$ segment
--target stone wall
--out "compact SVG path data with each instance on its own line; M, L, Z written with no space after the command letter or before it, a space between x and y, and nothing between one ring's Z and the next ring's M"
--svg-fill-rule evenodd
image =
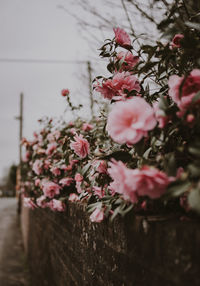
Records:
M173 286L200 285L200 220L182 220L178 217L150 217L134 216L131 214L124 218L118 218L112 223L107 220L99 224L90 222L89 217L82 205L70 203L69 204L65 213L55 213L49 210L39 209L23 213L22 220L22 227L25 220L27 225L23 227L24 238L26 245L28 258L32 274L32 285L43 286L68 286L76 285L129 286ZM29 223L27 223L27 217L29 217Z

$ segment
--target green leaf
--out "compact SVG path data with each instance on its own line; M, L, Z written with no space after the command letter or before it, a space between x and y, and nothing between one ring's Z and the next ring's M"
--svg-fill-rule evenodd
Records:
M192 102L193 103L198 102L196 101L200 100L200 91L193 97Z
M188 149L191 154L196 156L200 156L200 149L197 147L189 147L189 149Z
M192 189L189 195L188 196L188 202L190 207L196 211L200 213L200 190L198 189Z
M189 188L191 184L189 183L191 182L185 181L177 181L173 183L168 187L167 193L166 191L166 196L171 197L178 197L187 191L188 191Z

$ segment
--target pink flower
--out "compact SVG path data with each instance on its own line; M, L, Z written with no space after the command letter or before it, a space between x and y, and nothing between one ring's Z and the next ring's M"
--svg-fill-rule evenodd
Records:
M90 220L93 222L101 222L104 218L104 213L101 209L97 208L96 208L92 214L90 216Z
M174 181L174 178L168 176L163 172L153 167L145 166L141 169L128 169L121 161L117 162L113 160L114 161L109 163L110 167L107 171L113 180L113 181L110 185L111 189L114 189L116 193L122 194L125 200L129 200L133 203L137 202L139 196L147 196L154 199L161 196L165 193L166 189L170 182Z
M36 202L39 207L44 208L47 206L46 197L44 195L40 196L40 197L36 199Z
M53 167L52 166L51 171L54 176L59 176L61 174L61 170L57 167Z
M58 140L60 137L60 131L58 130L57 130L53 131L53 132L48 134L47 136L47 140L52 143L53 142L56 140Z
M184 80L184 76L180 77L176 75L174 75L170 76L168 84L169 86L169 95L178 106L181 111L180 116L185 113L188 107L192 104L192 100L198 91L200 91L200 70L198 69L194 69ZM200 102L199 100L198 103Z
M30 197L25 197L23 200L24 206L29 208L33 209L37 208L37 206Z
M76 181L76 189L79 194L83 192L83 189L81 187L82 182L78 181Z
M130 51L122 51L118 53L117 53L116 57L118 60L122 60L125 62L122 65L121 69L119 70L126 70L124 71L132 69L139 61L139 57L138 56L134 56Z
M154 114L153 108L142 98L138 97L133 98L124 102L117 102L110 113L109 112L106 129L113 140L120 144L128 143L129 145L137 143L142 137L147 135L147 131L152 130L156 125L156 120Z
M105 98L110 100L115 96L116 92L113 87L112 82L112 80L110 79L105 80L107 81L102 81L102 86L97 80L97 82L94 86L96 91L101 93L103 96Z
M75 141L71 141L70 148L73 149L76 154L82 158L84 158L89 154L90 150L89 151L90 146L88 141L86 139L85 140L81 134L79 136L76 134L74 138Z
M115 34L115 38L116 44L117 42L120 46L124 47L129 46L131 45L131 41L129 36L123 29L119 28L113 28L113 30Z
M93 129L93 125L92 125L88 123L84 123L82 127L82 130L85 131L89 131Z
M65 97L65 96L69 95L70 91L69 93L69 89L63 89L61 92L62 96Z
M38 175L40 175L42 173L43 169L42 168L43 164L41 160L37 159L34 163L32 168L34 172Z
M174 178L170 178L163 172L155 168L147 166L143 166L142 169L136 169L132 170L127 178L127 183L131 188L137 192L138 196L147 196L153 199L158 198L163 195L166 191L166 189L170 182L171 182L175 179Z
M54 196L59 194L60 192L60 186L57 184L53 182L49 181L45 181L44 183L43 181L43 191L45 196L51 198L55 197Z
M74 179L70 177L67 177L62 179L59 181L59 185L60 184L63 186L70 186L74 181Z
M52 154L54 151L55 149L56 151L57 145L56 143L51 143L47 145L46 155L47 154L48 155L52 155Z
M51 164L52 163L48 160L45 160L44 163L44 169L48 170Z
M129 200L133 203L137 202L138 198L135 188L134 190L130 184L131 183L127 184L127 177L128 179L132 170L127 168L121 161L118 161L112 160L112 162L109 162L110 169L109 167L108 172L108 173L113 180L114 181L110 183L109 190L110 188L112 192L115 192L121 194L124 198L125 200Z
M103 198L105 196L105 192L104 189L103 191L101 187L93 186L93 191L95 196L96 194L99 198Z
M51 208L53 211L57 211L61 212L65 211L65 205L60 200L54 199L52 201Z
M36 179L35 182L35 186L39 187L40 185L41 180L40 179Z
M128 72L123 71L123 72L116 72L112 79L108 79L104 81L102 81L102 87L99 82L94 86L96 91L101 93L104 97L105 98L110 99L114 98L119 100L120 99L124 99L127 97L127 93L125 91L129 92L134 91L139 92L141 88L138 79L133 75Z
M31 156L31 152L27 151L26 152L22 160L24 162L28 162Z
M76 173L75 177L75 181L78 182L82 182L83 181L83 177L80 173Z
M153 103L153 107L155 114L156 120L158 121L159 125L158 124L159 128L164 128L166 124L167 124L169 120L168 116L166 116L164 111L163 110L159 108L159 101L157 101Z
M107 165L106 161L102 160L96 160L93 164L96 169L96 171L103 174L103 173L106 174L107 172Z
M79 200L79 198L77 194L73 193L72 192L69 196L68 200L72 202L80 201Z
M195 118L193 114L188 114L186 119L187 123L194 123L192 122L196 119Z
M181 46L181 42L180 44L181 41L184 37L184 35L180 34L176 34L172 40L171 45L172 48L180 48Z

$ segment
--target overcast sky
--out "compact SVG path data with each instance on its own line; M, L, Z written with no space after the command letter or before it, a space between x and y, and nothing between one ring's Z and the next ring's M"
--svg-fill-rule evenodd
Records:
M8 167L13 163L17 163L18 157L18 144L19 122L13 118L19 114L19 96L20 92L24 92L24 136L30 139L34 130L38 128L37 120L45 115L52 116L61 116L65 108L64 100L60 95L61 88L69 88L73 97L78 98L81 102L87 95L87 84L79 80L80 74L87 70L86 64L52 64L30 63L6 62L0 62L0 96L1 102L0 109L0 132L1 136L0 145L0 177L2 176L4 167ZM57 5L62 4L62 1L56 0L0 0L0 59L31 59L64 60L77 61L88 60L90 52L86 41L82 39L75 20L63 10L57 8ZM65 0L65 5L69 10L71 6L67 5L69 1Z

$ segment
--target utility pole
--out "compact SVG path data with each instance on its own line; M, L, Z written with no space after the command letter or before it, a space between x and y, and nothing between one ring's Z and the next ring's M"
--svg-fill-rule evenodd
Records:
M92 72L91 63L89 60L87 63L88 68L89 82L88 81L89 86L90 102L90 106L92 120L94 117L94 103L92 91Z
M22 92L20 95L20 115L15 117L15 119L19 120L20 125L19 128L19 166L21 170L22 156L22 148L21 144L23 133L23 98L24 96Z
M19 165L17 171L17 177L16 190L16 194L18 198L18 208L17 210L19 215L21 211L21 196L20 192L21 186L21 176L22 158L22 147L21 143L23 134L23 93L21 93L20 96L20 115L15 117L15 119L19 120L19 154Z

